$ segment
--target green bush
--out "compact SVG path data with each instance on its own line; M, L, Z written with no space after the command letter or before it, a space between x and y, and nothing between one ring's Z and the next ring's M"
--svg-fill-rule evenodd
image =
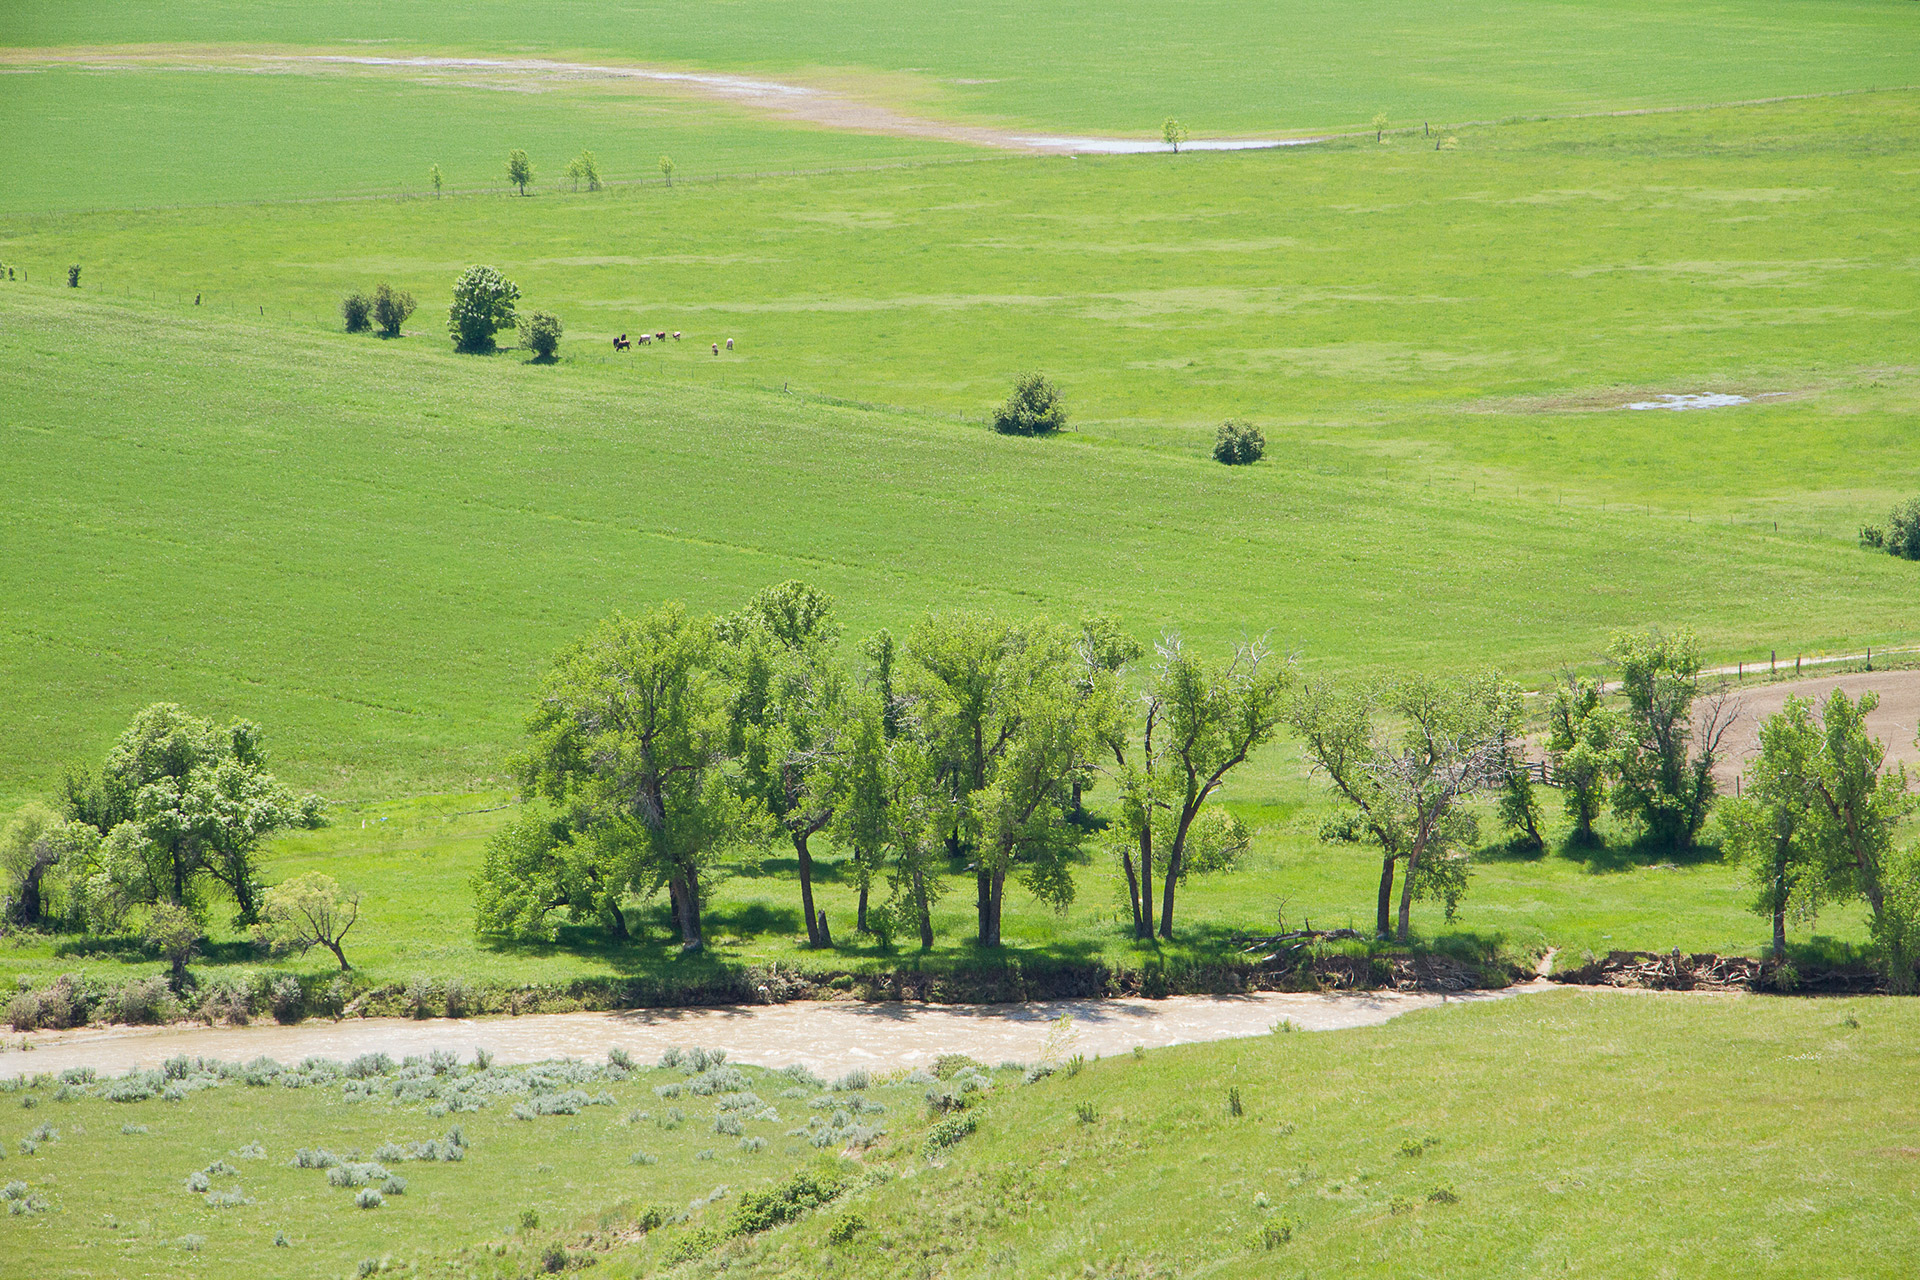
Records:
M924 1142L925 1152L929 1157L956 1144L977 1129L977 1118L968 1112L950 1117L934 1125L928 1130Z
M549 362L555 359L564 327L558 317L546 312L536 311L521 320L519 325L521 345L534 353L536 361Z
M354 290L343 297L340 308L347 333L362 333L371 331L372 300L362 291Z
M495 333L516 326L515 304L520 296L517 286L491 267L476 265L467 269L456 281L449 313L449 330L457 351L479 354L491 353L495 348Z
M1890 515L1884 537L1884 549L1891 555L1910 560L1920 560L1920 497L1915 497L1896 507Z
M726 1236L738 1236L760 1232L794 1220L806 1212L835 1199L847 1188L848 1180L845 1174L837 1170L808 1170L802 1169L767 1191L744 1195L727 1221Z
M67 273L67 280L70 288L79 288L82 267L78 263L68 266Z
M1254 425L1243 420L1230 419L1222 423L1218 430L1212 454L1215 460L1227 465L1248 465L1263 458L1265 442L1263 433Z
M396 337L400 335L402 326L417 308L412 293L393 289L383 281L377 288L372 300L372 317L384 337Z
M996 410L993 420L994 430L1000 433L1032 436L1064 430L1067 422L1066 411L1056 388L1045 375L1036 372L1021 375L1006 402Z

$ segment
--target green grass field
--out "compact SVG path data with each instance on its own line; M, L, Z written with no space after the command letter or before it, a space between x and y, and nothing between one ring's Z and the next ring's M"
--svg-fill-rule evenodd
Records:
M51 790L65 764L94 762L136 709L159 699L262 721L280 774L342 803L336 828L276 843L269 878L324 867L370 894L359 959L369 974L541 981L675 969L663 932L622 950L574 934L552 948L501 948L472 939L466 883L509 784L503 767L549 656L604 613L677 597L707 612L794 575L832 592L855 635L958 605L1066 618L1103 608L1145 640L1171 627L1210 647L1262 633L1312 669L1354 675L1495 665L1534 684L1593 661L1616 627L1693 625L1717 660L1915 641L1909 565L1857 549L1854 533L1916 487L1913 209L1920 91L1901 88L1915 37L1899 3L1428 7L1377 15L1321 4L1258 8L1237 1L1167 19L1113 3L986 21L973 11L879 18L874 7L482 6L12 5L0 36L0 257L28 278L0 285L0 705L0 812ZM1040 158L782 123L730 104L589 80L514 86L481 77L48 67L38 50L84 46L190 59L262 49L461 50L778 74L927 117L1020 129L1148 132L1170 111L1202 134L1352 128L1378 110L1445 126L1259 153ZM1509 948L1753 950L1763 938L1727 868L1646 858L1506 860L1489 848L1453 933ZM1328 808L1284 745L1237 779L1229 798L1263 832L1249 871L1187 892L1185 956L1286 913L1327 925L1366 915L1374 866L1315 837ZM494 262L569 326L558 367L452 356L441 328L449 281L469 262ZM778 854L743 859L718 892L719 964L797 959L791 885ZM1144 962L1118 935L1113 874L1091 863L1064 918L1019 905L1007 928L1020 953ZM1057 441L997 439L981 423L1016 372L1037 366L1061 382L1075 429ZM0 949L0 976L142 972L152 961L87 941L31 939ZM396 343L337 333L339 295L385 278L420 295L421 311ZM1263 426L1269 460L1242 472L1207 460L1213 429L1229 414ZM1625 412L1630 399L1707 389L1759 396L1750 406L1690 414ZM559 189L561 165L590 146L617 187L593 195ZM498 191L504 150L531 149L542 178L528 200ZM1540 116L1826 94L1740 107L1569 120ZM941 965L968 964L959 895L943 907ZM616 356L608 335L665 327L688 341ZM1844 910L1821 921L1822 948L1860 943L1860 921ZM256 964L216 922L210 969ZM890 964L843 929L839 964ZM822 892L837 923L851 919L850 891L830 875ZM446 171L447 199L420 198L430 162ZM661 151L692 181L660 184Z
M967 1111L976 1132L928 1158L922 1084L868 1089L886 1111L858 1118L888 1133L859 1156L848 1192L789 1226L700 1248L676 1269L670 1261L700 1229L721 1230L744 1198L823 1158L797 1136L820 1092L750 1068L745 1083L781 1115L742 1126L771 1143L756 1153L711 1130L719 1098L657 1098L649 1087L685 1074L658 1070L576 1086L609 1102L525 1121L510 1118L514 1097L468 1068L406 1086L404 1072L356 1102L339 1083L250 1088L237 1080L172 1101L113 1102L50 1083L0 1096L1 1176L40 1211L0 1218L0 1274L343 1275L369 1257L405 1274L527 1275L553 1247L594 1255L604 1276L1378 1275L1387 1277L1605 1275L1695 1277L1902 1276L1918 1246L1910 1180L1920 1112L1900 1081L1915 1068L1916 1014L1909 1002L1643 996L1569 992L1413 1013L1374 1029L1264 1037L1105 1059L1025 1085L1004 1071ZM409 1185L378 1209L360 1210L318 1170L288 1167L297 1147L370 1156L380 1144L439 1139L456 1122L469 1145L459 1163L390 1163ZM214 1192L240 1188L252 1203L216 1209L182 1185L190 1174L224 1159ZM689 1217L639 1238L632 1226L649 1203ZM487 1105L442 1116L446 1095ZM660 1128L670 1106L682 1112L681 1128Z
M1362 127L1379 110L1405 120L1453 121L1707 102L1912 84L1917 36L1902 0L1798 0L1690 5L1668 0L1557 3L1485 2L1466 9L1434 1L1362 8L1319 0L1272 4L1222 0L1172 11L1137 0L1031 6L803 2L715 7L679 0L628 6L571 0L534 9L500 0L450 6L428 0L360 0L317 7L263 5L254 0L204 0L157 9L123 0L84 7L15 0L2 39L10 48L206 43L503 54L597 54L671 66L795 75L834 84L931 114L1005 122L1036 130L1104 130L1151 136L1169 113L1213 134Z

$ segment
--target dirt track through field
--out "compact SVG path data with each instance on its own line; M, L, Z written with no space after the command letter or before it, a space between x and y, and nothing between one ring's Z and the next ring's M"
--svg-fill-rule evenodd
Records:
M1732 791L1736 774L1745 769L1758 750L1758 729L1765 719L1781 709L1789 695L1812 699L1817 709L1837 688L1853 700L1870 691L1878 694L1880 702L1866 720L1867 730L1886 746L1888 766L1898 762L1912 767L1920 761L1920 746L1915 746L1916 726L1920 724L1920 670L1838 674L1746 687L1732 685L1732 695L1740 705L1740 716L1725 742L1730 752L1715 773L1717 782L1724 791Z
M343 1059L381 1051L397 1059L438 1049L488 1049L501 1063L523 1063L559 1057L599 1058L617 1046L650 1063L668 1046L725 1048L734 1061L771 1067L799 1063L832 1075L857 1067L888 1069L930 1065L940 1053L966 1053L989 1064L1038 1061L1061 1016L1073 1020L1059 1053L1109 1057L1129 1050L1263 1035L1284 1018L1305 1032L1377 1025L1401 1014L1562 988L1537 980L1502 991L1449 995L1388 992L1319 994L1261 993L1242 996L1060 1001L978 1006L844 1001L722 1008L660 1009L453 1020L356 1019L230 1028L180 1027L95 1027L28 1034L31 1051L19 1051L20 1037L8 1037L0 1057L0 1076L20 1076L88 1065L103 1074L157 1066L176 1054L239 1061L264 1055L291 1064L311 1055Z
M825 89L756 77L621 64L586 63L550 59L239 50L214 46L170 46L162 48L92 48L0 51L0 66L26 68L50 66L162 70L218 70L271 74L368 74L407 76L430 83L532 91L565 84L603 84L679 92L721 100L776 119L848 131L953 142L1010 151L1045 154L1130 154L1173 150L1161 139L1050 135L1033 131L1020 132L916 117ZM1248 150L1300 145L1324 139L1191 139L1180 144L1186 150Z

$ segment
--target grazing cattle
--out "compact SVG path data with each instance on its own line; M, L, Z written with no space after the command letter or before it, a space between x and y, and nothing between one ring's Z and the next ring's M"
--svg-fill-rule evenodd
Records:
M726 350L731 351L734 349L734 341L730 336L725 343Z
M719 345L716 343L712 345L712 353L716 356L720 354L720 350Z
M631 343L626 334L622 333L613 339L613 347L617 350L626 350L630 348Z
M668 334L666 331L657 331L654 336L657 340L664 341L668 338Z
M680 331L672 331L672 338L677 341L681 339L682 335Z
M647 344L652 340L648 334L643 333L638 336L638 341L642 346Z

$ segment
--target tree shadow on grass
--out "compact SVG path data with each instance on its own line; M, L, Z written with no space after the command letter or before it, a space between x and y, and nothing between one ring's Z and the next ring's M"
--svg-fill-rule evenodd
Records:
M1583 845L1565 841L1555 851L1556 856L1577 863L1589 874L1599 875L1616 874L1642 869L1674 869L1719 863L1724 859L1719 846L1697 843L1689 849L1676 849L1673 845L1643 836L1630 841L1599 841Z

